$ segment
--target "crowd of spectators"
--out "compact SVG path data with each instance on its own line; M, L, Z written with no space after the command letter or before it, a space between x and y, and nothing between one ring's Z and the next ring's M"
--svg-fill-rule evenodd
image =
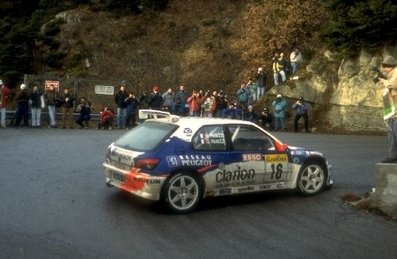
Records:
M267 85L266 66L258 68L256 74L249 78L247 82L240 85L239 89L229 97L223 90L215 91L199 89L188 89L182 84L176 92L170 87L163 94L158 86L153 84L151 93L145 93L138 97L132 92L128 92L125 82L121 83L117 92L114 96L114 103L115 111L111 108L112 104L107 105L99 112L99 123L95 126L99 129L127 129L135 127L137 123L136 119L139 109L144 108L166 111L179 116L185 116L215 118L227 118L247 120L259 124L269 130L286 130L285 120L287 103L279 94L272 104L273 113L266 106L259 114L253 110L258 100L265 96L268 89ZM53 128L58 127L56 119L56 108L62 113L61 128L74 128L75 125L81 128L89 128L92 107L90 101L85 97L79 98L79 102L76 106L74 98L67 87L63 89L63 93L59 93L51 84L42 94L36 84L29 94L25 84L22 84L16 98L17 106L14 119L10 125L16 127L20 127L23 120L23 127L41 128L41 111L47 107L49 120L48 127ZM272 66L274 85L279 86L289 78L292 79L301 64L302 56L297 48L291 52L289 61L285 58L284 53L275 54L272 61ZM305 122L305 129L308 133L308 106L302 108L301 104L295 103L291 108L298 112L294 122L294 130L297 131L297 123L302 116ZM1 81L1 100L0 105L1 127L5 128L5 108L7 104L9 90ZM29 108L31 112L31 123L29 126ZM304 101L302 97L299 101Z

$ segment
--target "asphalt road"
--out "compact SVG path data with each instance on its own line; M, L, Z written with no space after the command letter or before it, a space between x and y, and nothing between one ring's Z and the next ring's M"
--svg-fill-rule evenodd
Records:
M386 155L387 138L382 136L359 136L277 133L279 138L290 144L316 148L326 155L333 166L334 187L318 196L306 198L292 193L273 193L205 199L198 210L190 214L177 216L165 213L156 203L147 202L105 186L102 165L106 147L124 132L114 131L44 129L0 129L0 258L7 258L312 258L397 258L397 222L363 211L358 210L344 203L340 197L342 193L351 192L361 195L369 191L374 185L375 164Z

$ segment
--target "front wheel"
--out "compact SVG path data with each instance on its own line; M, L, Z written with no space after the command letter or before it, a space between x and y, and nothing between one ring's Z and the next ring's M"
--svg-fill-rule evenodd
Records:
M201 194L202 192L200 184L196 177L194 175L186 173L179 173L170 177L166 184L164 188L164 199L168 207L174 212L180 214L189 212L195 209L199 202L201 198Z
M325 171L323 167L319 164L315 163L309 163L302 166L298 179L298 190L304 195L310 196L318 193L323 189L326 184L326 180L327 176Z

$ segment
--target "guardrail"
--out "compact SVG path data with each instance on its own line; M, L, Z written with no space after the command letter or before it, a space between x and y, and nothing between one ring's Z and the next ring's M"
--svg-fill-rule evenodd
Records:
M6 111L6 125L11 126L13 126L13 122L15 121L15 111ZM41 114L41 122L45 124L49 122L49 116L47 111L42 111ZM90 121L97 122L99 122L100 117L99 113L91 113L91 117ZM57 123L61 121L62 119L62 114L61 112L57 112L56 115L56 119ZM80 113L73 113L73 117L75 121L78 118L79 114ZM29 112L29 121L31 121L31 112Z

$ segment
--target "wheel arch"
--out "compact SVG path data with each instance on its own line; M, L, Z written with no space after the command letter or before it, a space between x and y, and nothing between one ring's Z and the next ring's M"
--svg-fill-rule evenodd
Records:
M167 178L166 177L165 183L169 181L170 178L179 173L186 173L191 174L196 177L199 182L202 193L202 197L200 198L203 198L205 193L206 185L202 174L198 173L198 171L193 168L178 168L170 173ZM160 196L160 200L164 200L164 199L166 184L163 184L161 188Z

